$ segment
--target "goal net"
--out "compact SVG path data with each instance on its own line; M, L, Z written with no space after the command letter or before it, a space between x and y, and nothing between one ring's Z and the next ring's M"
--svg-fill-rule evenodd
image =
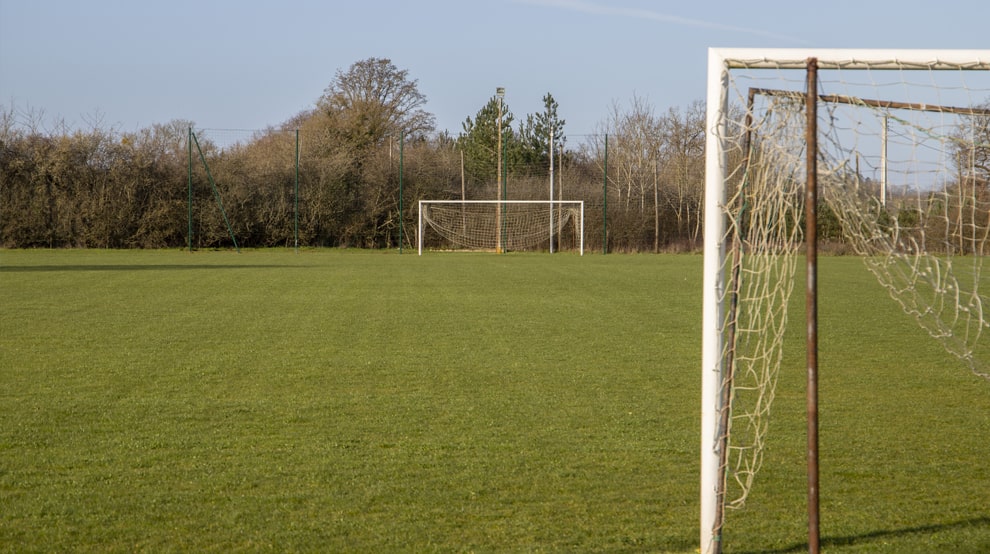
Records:
M725 508L743 505L762 463L769 418L783 356L784 334L799 264L807 266L809 405L816 401L816 264L819 245L858 255L894 300L967 369L990 380L986 359L988 297L982 261L990 246L990 51L896 51L711 49L709 53L707 137L702 420L701 552L719 552ZM816 432L809 407L809 437ZM809 484L818 477L809 462ZM809 521L818 517L809 506Z
M418 245L420 256L424 247L445 250L458 250L509 251L564 248L572 247L584 255L584 201L466 200L421 200L419 204Z

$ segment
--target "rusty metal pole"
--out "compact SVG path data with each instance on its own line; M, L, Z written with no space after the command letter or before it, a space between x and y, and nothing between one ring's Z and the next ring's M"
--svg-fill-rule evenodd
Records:
M807 175L805 205L806 227L805 231L807 268L807 397L808 513L809 553L818 554L820 549L818 419L817 277L817 127L817 75L818 67L817 58L809 58L807 62L806 117L806 167Z

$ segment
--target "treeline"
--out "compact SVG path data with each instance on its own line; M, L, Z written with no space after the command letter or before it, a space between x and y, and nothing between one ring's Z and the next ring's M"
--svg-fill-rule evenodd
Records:
M304 246L383 248L414 247L419 199L542 200L553 199L585 201L585 249L636 252L682 251L700 248L704 181L705 111L702 102L658 114L648 100L637 97L610 107L593 133L568 135L557 101L547 92L542 111L516 118L500 91L466 120L457 136L438 131L416 82L386 59L370 58L338 72L311 109L295 115L278 126L251 132L198 128L193 122L178 120L124 133L90 120L88 130L44 126L39 115L0 108L0 247L197 248ZM944 243L967 249L967 237L985 228L983 212L972 207L986 197L990 127L984 109L952 142L950 155L956 174L914 201L890 193L891 204L873 215L881 225L950 235ZM819 219L821 239L843 245L848 231L826 205ZM734 168L744 160L739 147L729 153ZM851 175L847 181L876 185L862 175ZM901 196L914 190L902 187Z
M270 130L254 133L243 142L224 145L233 132L191 129L187 122L178 121L132 133L113 133L101 130L55 135L21 132L6 133L0 146L0 243L6 248L149 248L182 247L209 248L246 247L302 246L398 247L401 233L405 247L415 244L418 199L499 199L495 175L478 175L467 168L457 141L444 136L411 139L397 137L364 152L358 163L337 151L326 136L310 130ZM606 222L610 250L643 251L692 248L700 238L700 159L683 158L665 166L655 160L633 166L627 137L601 134L579 137L583 142L554 156L554 198L586 201L586 249L602 250ZM505 161L505 194L516 201L549 198L549 166Z
M5 247L90 247L97 248L160 247L180 245L185 241L185 201L182 184L186 174L186 124L177 122L169 125L157 125L136 133L123 135L105 130L46 133L5 124L0 135L0 243ZM9 122L11 114L5 113L4 120Z
M7 248L60 247L113 248L226 247L319 246L390 248L414 245L419 199L548 199L552 157L555 199L584 200L586 249L615 251L693 250L700 242L704 152L704 111L700 104L658 115L646 101L635 98L626 106L615 105L594 133L568 137L555 100L547 93L543 112L516 119L502 97L491 97L475 116L467 118L458 137L434 131L433 116L421 108L426 102L411 79L387 60L372 58L340 72L313 107L276 127L250 133L197 128L192 122L179 120L128 133L93 124L89 130L46 130L12 108L0 113L0 245ZM498 191L499 173L505 182Z

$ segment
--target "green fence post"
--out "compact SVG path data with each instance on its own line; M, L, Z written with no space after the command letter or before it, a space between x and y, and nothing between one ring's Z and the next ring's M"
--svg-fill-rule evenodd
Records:
M298 255L299 243L299 160L299 130L295 129L295 182L294 215L294 231L295 251Z
M210 170L204 154L194 134L190 133L191 137L195 143L200 158L204 166L205 172L212 189L216 201L228 231L229 235L233 242L236 251L240 254L240 249L225 210L217 187Z
M187 166L188 174L188 183L187 187L188 197L188 226L187 243L189 251L192 252L192 167L192 131L191 126L188 129L187 144L188 142L188 162Z
M404 150L404 131L400 133L400 153L399 176L399 214L398 218L399 222L399 253L402 254L403 250L403 172Z

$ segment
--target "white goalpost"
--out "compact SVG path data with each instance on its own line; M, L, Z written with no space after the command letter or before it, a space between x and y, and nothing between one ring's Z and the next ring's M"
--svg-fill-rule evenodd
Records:
M426 234L428 229L435 233L440 249L455 250L478 250L498 252L539 248L546 243L552 253L554 249L554 242L566 237L570 239L580 254L584 254L584 202L560 200L420 200L417 229L418 252L421 256L426 245Z
M761 466L788 322L787 313L801 254L805 257L806 359L808 406L808 507L809 551L818 552L817 379L817 255L819 243L838 245L857 255L891 297L935 339L976 376L988 379L990 302L982 263L990 248L990 50L709 49L708 55L703 295L700 552L720 553L726 509L743 505Z

